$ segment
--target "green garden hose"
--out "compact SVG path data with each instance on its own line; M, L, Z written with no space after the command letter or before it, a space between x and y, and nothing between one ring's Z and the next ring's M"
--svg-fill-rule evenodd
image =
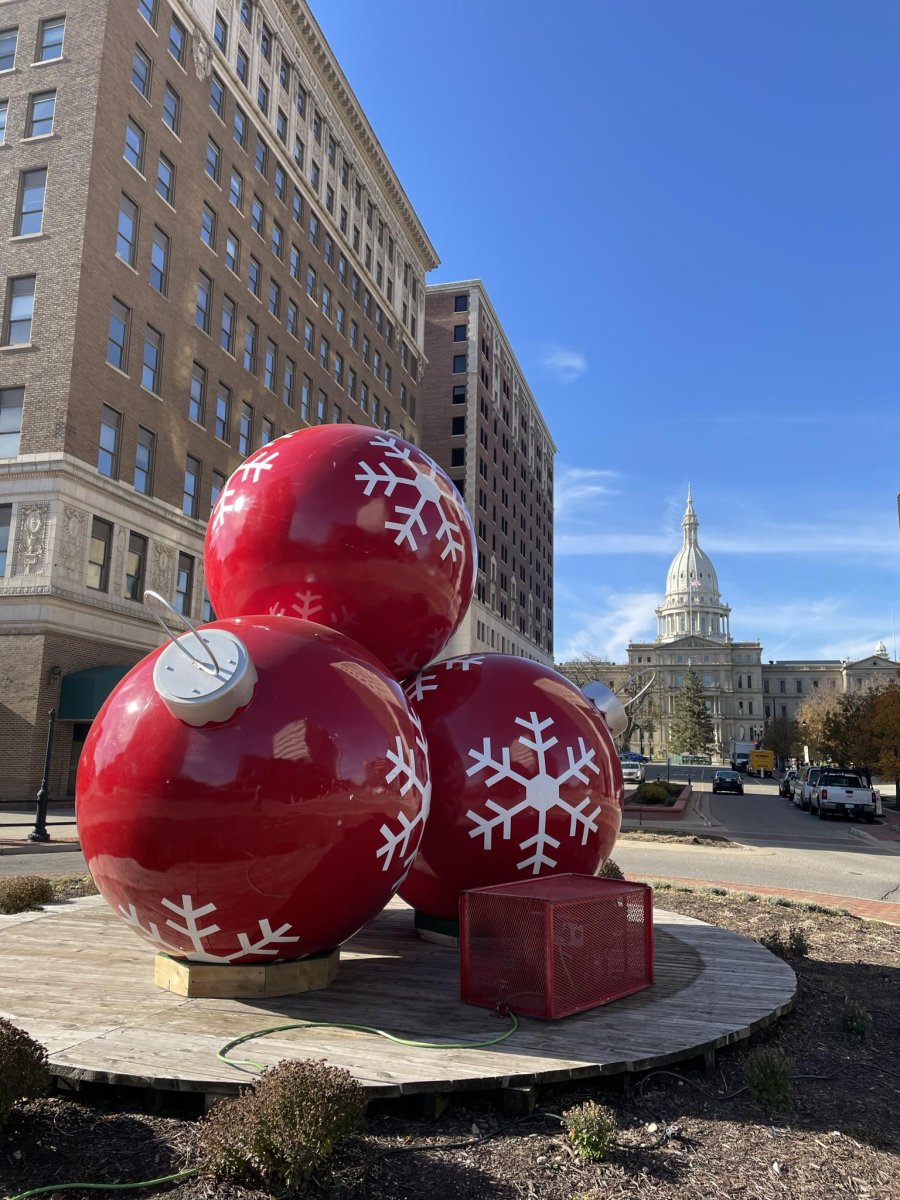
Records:
M136 1183L107 1184L89 1183L70 1183L49 1185L21 1192L7 1198L7 1200L24 1200L28 1198L55 1192L67 1190L127 1190L138 1189L180 1181L194 1176L199 1173L199 1168L191 1168L180 1172L157 1178Z

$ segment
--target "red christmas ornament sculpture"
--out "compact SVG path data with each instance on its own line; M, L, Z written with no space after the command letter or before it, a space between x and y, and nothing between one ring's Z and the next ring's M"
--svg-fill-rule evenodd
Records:
M457 920L460 891L562 872L595 875L609 856L620 828L623 784L619 757L607 725L591 701L570 682L550 668L513 656L491 654L453 658L431 665L407 685L407 693L422 722L429 749L433 792L431 814L415 862L399 894L421 914L440 920Z
M476 554L472 522L453 483L422 450L394 435L356 425L323 425L285 435L250 456L230 478L215 507L207 530L205 553L207 587L215 612L222 617L266 613L302 617L342 631L378 656L398 679L410 675L438 655L459 625L473 596Z
M96 884L115 911L145 939L171 955L202 962L247 963L292 959L337 946L378 913L400 884L414 856L428 812L430 789L426 742L399 686L369 652L343 635L312 623L276 615L215 621L181 638L144 658L113 691L92 727L79 764L76 812L83 850Z

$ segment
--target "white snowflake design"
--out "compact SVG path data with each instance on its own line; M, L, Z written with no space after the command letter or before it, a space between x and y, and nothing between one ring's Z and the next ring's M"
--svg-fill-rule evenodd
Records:
M385 498L391 498L398 485L413 488L418 494L413 505L394 504L394 514L399 520L385 522L385 528L396 531L395 545L407 544L413 552L418 549L417 537L429 534L429 529L423 516L429 505L433 505L437 515L436 539L445 543L441 555L442 560L449 557L454 563L464 550L463 532L460 527L458 507L440 486L435 466L413 461L411 447L400 444L396 438L388 435L379 435L370 441L370 445L385 448L385 459L375 467L361 460L358 465L362 473L354 476L357 481L364 483L364 494L371 497L378 486L383 486ZM400 475L388 459L394 460L397 467L401 462L408 468L408 472Z
M231 963L252 953L278 958L285 952L277 947L298 942L300 937L289 934L290 923L273 930L268 918L258 921L259 931L255 942L244 932L236 934L240 949L226 955L214 954L203 946L204 940L220 932L220 926L213 924L201 925L201 920L216 912L217 906L211 902L196 908L193 897L183 893L180 905L167 898L162 898L162 905L182 919L183 925L170 918L166 920L166 926L188 938L192 947L191 952L166 941L157 923L151 921L144 927L134 904L119 906L118 911L125 922L131 926L146 940L178 957L197 962L218 963Z
M572 779L588 784L588 771L599 775L594 749L588 750L582 737L578 737L578 754L567 746L568 768L555 777L548 772L546 759L548 751L558 743L558 738L543 735L554 723L553 717L541 720L533 710L527 720L518 716L514 722L533 736L520 735L517 740L524 746L535 751L538 761L536 773L530 779L512 769L510 746L502 747L499 761L494 757L490 738L484 738L482 750L469 749L469 757L476 761L466 772L469 777L485 771L491 772L484 782L487 789L504 779L512 779L524 787L524 798L509 809L489 798L485 803L494 816L483 816L471 810L465 815L475 824L469 837L483 839L483 849L491 850L494 829L500 827L503 840L510 840L512 819L527 809L537 813L537 832L519 843L519 849L534 852L516 864L519 871L531 867L533 875L538 875L544 867L555 868L558 861L547 851L557 850L561 842L547 833L547 814L557 807L570 815L569 838L574 837L580 825L582 832L581 844L585 846L589 834L597 832L596 818L602 809L599 804L589 813L592 802L588 795L576 807L561 797L561 786Z
M399 778L403 780L399 794L404 797L412 790L419 794L420 805L416 815L411 821L403 811L398 812L396 819L400 829L394 831L387 822L380 827L384 842L376 856L384 859L382 870L387 872L395 856L403 859L403 872L394 886L394 891L403 883L416 855L421 834L430 811L431 785L426 740L417 714L411 714L416 731L416 747L412 748L405 744L402 738L398 735L395 742L395 750L387 750L387 757L393 768L385 775L385 782L390 783ZM416 766L416 753L418 749L424 766L424 778L419 777ZM420 832L415 843L411 845L413 834L418 828Z
M439 683L438 674L441 668L447 671L458 670L465 673L475 666L480 666L484 660L483 656L469 656L462 658L457 658L431 664L429 670L420 672L406 687L406 693L409 698L419 702L423 700L425 693L438 690Z
M243 495L238 495L238 488L229 485L235 482L249 482L253 484L259 483L263 472L271 471L279 454L279 450L272 450L270 445L262 448L238 467L222 491L216 503L212 516L214 530L218 531L222 526L227 515L233 512L240 512L246 500ZM230 499L237 495L236 501Z

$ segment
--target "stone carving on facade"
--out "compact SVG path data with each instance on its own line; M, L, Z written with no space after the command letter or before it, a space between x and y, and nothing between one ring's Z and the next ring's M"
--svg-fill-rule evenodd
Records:
M211 47L204 37L196 30L192 35L192 55L197 78L202 81L208 78L212 72L213 66L213 59Z
M125 565L126 531L121 527L117 529L116 535L111 577L115 594L120 594L124 577Z
M49 504L29 504L21 507L19 516L18 540L16 558L16 573L27 575L44 574L45 556L49 518Z
M85 511L69 505L64 505L62 517L58 527L59 544L57 561L62 574L66 579L78 582L83 582L86 540L87 515Z
M173 580L174 558L172 548L162 543L154 542L153 547L154 555L152 577L152 588L167 599L173 594Z

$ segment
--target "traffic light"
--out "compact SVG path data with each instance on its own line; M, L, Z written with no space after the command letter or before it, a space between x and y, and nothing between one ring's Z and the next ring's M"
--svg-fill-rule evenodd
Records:
M754 741L754 749L758 750L760 748L760 744L758 739L757 739L755 740Z

